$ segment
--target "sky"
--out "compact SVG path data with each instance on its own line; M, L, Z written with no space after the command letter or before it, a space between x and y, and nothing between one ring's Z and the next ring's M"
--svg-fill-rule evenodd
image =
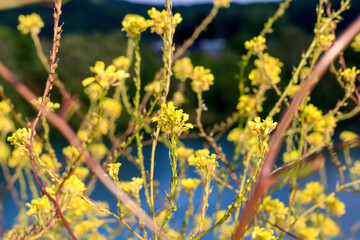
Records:
M175 5L189 5L196 4L211 3L214 1L212 0L172 0L174 6ZM160 5L164 5L165 0L124 0L126 1L136 3L142 3L151 5L158 4ZM247 4L252 3L271 2L279 2L279 0L234 0L231 2L236 3L240 3Z

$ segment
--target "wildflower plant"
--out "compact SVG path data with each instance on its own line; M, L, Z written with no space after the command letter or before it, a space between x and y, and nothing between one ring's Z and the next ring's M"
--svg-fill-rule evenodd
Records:
M63 31L61 22L62 0L54 0L53 23L53 39L49 58L44 52L39 34L45 23L36 13L19 16L18 30L24 35L30 34L40 61L48 74L42 97L38 97L0 61L0 74L37 112L34 119L18 114L16 107L0 86L0 167L7 184L3 194L10 192L12 199L19 209L19 215L12 229L0 234L3 239L88 239L104 239L131 234L127 239L198 239L213 234L214 239L240 239L247 235L250 239L268 240L292 238L303 239L329 239L342 236L338 218L351 211L337 193L344 191L358 192L360 184L360 161L355 159L351 149L360 146L359 134L344 130L339 137L341 142L338 146L334 137L339 122L352 118L359 113L360 100L359 85L360 66L347 66L345 47L350 44L350 51L358 52L360 48L360 22L358 18L340 37L336 30L344 12L350 8L351 0L343 0L336 9L327 0L319 0L313 39L290 76L283 77L283 67L288 64L270 51L267 40L277 20L282 17L292 1L284 0L258 35L244 42L245 53L239 60L239 72L234 74L239 92L238 102L226 120L209 127L203 125L204 112L212 106L206 106L206 92L211 91L216 81L222 81L222 76L214 73L206 66L193 66L191 53L183 57L185 53L218 14L230 7L232 0L214 0L210 12L183 44L174 44L174 35L183 19L179 13L172 13L172 0L166 0L164 9L160 11L153 7L148 10L146 16L127 14L121 22L121 30L128 40L127 51L119 54L110 64L98 59L90 69L92 73L82 79L85 95L90 99L88 108L79 108L57 73L61 63L57 56ZM141 75L143 66L140 48L141 36L146 30L163 41L163 65L154 76L154 81L145 85ZM327 111L316 105L309 94L328 67L334 79L344 91L341 99ZM154 180L160 156L157 151L159 143L167 147L172 179L168 182ZM116 208L111 207L112 201L102 202L93 199L91 194L98 180L115 196ZM328 186L324 166L325 155L329 155L339 175L336 186ZM63 159L55 149L59 148L50 138L55 127L69 143L61 149ZM139 174L125 181L120 173L125 170L124 157L139 169ZM269 189L274 186L272 191L289 186L289 200L285 201L270 196ZM321 180L303 184L302 179L316 170L320 170ZM191 109L185 104L187 91L197 98L197 109ZM202 139L202 149L194 149L186 144L185 138ZM234 148L233 155L225 152L220 140L225 135ZM68 123L74 116L63 114L71 111L82 120L77 130ZM62 95L61 104L52 102L51 93L55 87ZM263 107L271 93L275 91L276 101L270 109ZM129 120L126 131L118 128L119 120ZM275 166L275 159L281 147L284 151ZM224 197L225 189L233 192L234 197ZM202 199L201 208L195 208L196 198ZM145 145L151 145L151 154L146 156ZM195 178L191 176L194 171L200 175ZM161 186L169 186L164 194ZM187 202L180 202L185 193ZM339 155L344 155L344 163L340 160ZM135 92L127 91L131 86ZM202 191L195 190L203 185ZM213 216L209 209L215 209Z

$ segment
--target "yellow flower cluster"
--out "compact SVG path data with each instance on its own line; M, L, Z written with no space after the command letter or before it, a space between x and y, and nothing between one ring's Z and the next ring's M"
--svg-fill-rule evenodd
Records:
M332 214L339 217L345 214L346 212L345 208L345 204L341 201L335 197L333 196L331 196L327 198L325 202L326 206L326 209Z
M74 234L78 237L84 237L90 235L94 235L94 234L98 235L97 230L104 222L101 220L96 218L92 218L94 219L84 220L79 224L74 227ZM97 237L96 239L101 239Z
M89 85L84 89L85 94L87 94L90 100L95 101L99 99L101 92L101 87L100 85L96 83L93 83Z
M276 128L277 124L277 122L273 122L273 119L268 117L264 120L261 123L261 119L260 117L256 117L255 116L254 121L250 121L248 124L250 129L257 134L264 137L268 135Z
M154 122L158 122L158 126L166 135L170 135L173 131L178 137L182 132L186 131L190 128L194 128L192 124L186 122L189 118L189 114L183 113L182 109L177 110L177 107L174 106L173 102L169 101L168 105L164 104L161 105L161 109L158 112L159 116L157 117L153 117L152 120Z
M246 41L244 45L245 45L245 49L252 51L250 52L258 53L263 51L267 48L266 43L266 39L262 36L257 36L252 39L248 41Z
M89 146L89 149L94 158L99 161L104 158L107 153L108 153L108 148L104 145L106 144L100 143L96 143ZM100 123L100 127L99 128L101 132L101 128L104 127L102 123L106 122L106 124L105 128L108 129L108 125L107 121L102 120ZM102 134L104 134L105 135L107 133L102 132Z
M122 106L120 102L115 100L116 99L110 98L105 98L103 103L103 107L104 113L108 116L115 118L115 119L119 118L122 110Z
M351 43L351 47L357 52L360 52L360 34L358 34L354 39L355 40Z
M161 87L161 82L157 80L154 81L145 86L144 90L148 92L152 92L157 94L160 93Z
M55 110L60 108L60 104L58 103L54 103L49 100L49 98L46 98L45 100L45 104L46 110L54 111ZM39 97L37 100L33 99L32 103L35 107L39 108L41 104L42 100L42 97Z
M123 25L122 31L125 31L127 36L132 38L137 37L139 37L143 31L144 32L149 26L149 22L143 17L139 15L135 14L126 14L122 22L122 27Z
M129 194L137 198L139 196L139 192L141 189L143 185L143 179L141 178L133 177L132 180L133 181L119 182L119 184L118 184L120 188Z
M324 51L329 49L332 45L335 38L335 35L330 33L331 34L325 34L327 35L321 34L319 37L318 42L321 49L324 50Z
M341 72L341 74L346 82L352 83L350 82L355 82L355 81L357 77L360 73L360 71L358 68L357 70L355 66L354 67L345 69L345 70Z
M108 164L108 172L110 177L116 182L118 182L118 175L119 169L121 165L121 163L110 163L112 164Z
M256 68L251 71L248 77L251 81L252 86L253 85L257 85L264 82L269 82L273 84L276 84L280 82L281 78L280 79L281 68L283 64L280 60L271 56L267 53L266 53L264 54L263 55L263 59L257 59L254 61Z
M274 240L278 239L278 238L274 236L274 231L272 229L266 230L265 228L257 226L256 225L253 229L252 234L252 240Z
M26 146L30 144L31 132L32 132L30 128L29 129L25 128L20 128L22 129L18 129L17 131L7 138L7 142L8 140L12 146L13 145L22 153L27 153L28 151Z
M82 194L86 189L85 185L76 175L72 175L64 182L63 187L64 191L67 192L73 196L76 195L82 195Z
M124 80L130 76L128 73L123 70L117 70L115 66L113 65L109 65L105 70L105 63L101 61L97 61L94 67L90 67L90 70L96 74L96 76L94 77L89 77L85 79L82 81L82 85L85 87L89 85L94 82L96 82L103 88L107 90L108 90L110 86L114 86L118 85L119 81L120 81Z
M148 11L148 15L150 16L151 20L148 21L148 23L151 28L151 32L155 32L159 35L162 35L165 30L166 24L166 23L170 21L167 19L168 17L166 10L159 11L155 8L154 7L149 10ZM173 29L180 23L181 23L182 19L181 15L178 13L177 13L173 15L172 21L172 25Z
M229 8L230 6L230 2L231 4L232 0L214 0L214 6L221 8Z
M335 128L337 125L336 118L332 115L330 115L323 118L316 123L314 127L314 130L321 133L333 133Z
M341 135L339 136L342 141L350 141L355 139L359 137L356 133L349 131L343 131L339 134Z
M29 15L21 15L18 17L19 25L17 26L18 30L25 34L25 35L30 33L34 34L38 34L39 33L41 28L44 27L44 23L39 15L35 13L33 13Z
M195 152L195 156L193 153L188 159L189 165L194 166L200 170L205 173L208 172L214 172L217 166L218 167L220 166L216 160L217 156L216 154L211 154L210 156L210 153L208 149L202 149Z
M200 179L192 178L188 178L186 179L182 179L181 182L182 187L188 192L190 192L194 190L198 187L201 182L201 180Z
M238 109L240 114L244 117L248 117L251 112L255 109L257 112L261 112L263 110L261 106L260 105L256 106L256 100L254 96L244 94L239 97L239 103L238 103L236 108Z
M298 192L296 196L296 200L301 204L306 204L311 202L314 203L318 202L325 198L324 190L324 186L319 182L313 182L313 181L306 184L305 189L302 189L304 190Z
M320 213L312 213L309 217L309 219L313 225L314 228L318 231L319 231L319 235L330 237L335 237L339 235L340 233L340 229L337 223L331 219L331 218Z
M280 221L285 220L289 212L289 209L286 207L285 206L283 202L282 202L278 199L272 199L270 198L272 197L268 196L266 197L265 197L262 203L259 208L260 211L265 212L268 216L268 218L269 222L273 223L277 223Z
M179 160L187 160L191 155L191 153L192 155L194 151L193 149L189 149L184 147L180 147L176 149L176 153Z
M112 64L113 62L113 64L116 68L118 70L124 70L122 71L128 72L130 67L130 61L127 57L121 56L120 57L113 59Z
M359 177L360 175L360 162L358 159L356 162L355 160L353 167L350 168L350 173L354 176Z
M214 75L212 74L210 69L207 69L202 66L196 66L193 71L193 72L190 77L192 80L191 84L193 91L197 93L200 92L207 91L210 89L210 85L213 85L214 81Z
M299 155L298 151L294 150L295 151L285 152L283 155L283 159L284 163L287 163L298 160L300 156Z
M317 107L312 104L309 104L305 106L304 113L305 119L307 123L313 123L320 120L322 117L322 111L317 108Z
M176 78L182 81L184 81L188 78L190 78L190 77L193 72L193 65L191 62L190 58L185 57L176 61L173 67L173 71Z
M44 214L45 215L50 213L53 209L53 205L50 201L47 196L46 197L45 195L40 198L38 198L31 200L31 203L26 203L26 206L30 209L25 213L29 216L34 215Z
M11 111L11 107L7 101L5 100L1 101L0 102L0 132L5 135L10 132L15 130L15 127L13 122L9 116L8 116Z
M204 216L203 223L203 229L207 229L211 227L212 221L213 220L209 217L208 216ZM201 214L196 214L194 217L194 222L193 226L194 224L194 229L198 230L198 228L200 224L202 219Z

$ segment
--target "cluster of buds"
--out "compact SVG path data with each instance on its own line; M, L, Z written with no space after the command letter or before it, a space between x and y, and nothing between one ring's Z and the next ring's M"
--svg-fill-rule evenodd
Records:
M49 82L53 84L55 80L55 72L58 66L58 59L56 59L56 55L60 46L60 41L61 35L63 31L62 28L63 24L62 23L59 27L59 20L61 13L62 15L61 6L61 1L55 1L55 5L53 17L54 17L54 32L53 45L52 49L50 53L50 67Z

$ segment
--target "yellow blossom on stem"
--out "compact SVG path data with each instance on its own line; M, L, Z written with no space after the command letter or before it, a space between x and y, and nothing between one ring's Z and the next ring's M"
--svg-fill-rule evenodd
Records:
M60 104L58 103L54 103L49 100L49 98L46 98L45 101L45 106L47 110L53 111L60 108ZM39 97L36 101L35 98L32 102L32 104L36 107L40 107L42 101L42 97Z
M252 51L252 52L257 53L264 51L267 47L265 43L266 43L266 39L262 36L257 36L250 40L245 42L245 49Z
M126 14L122 22L122 27L123 25L122 31L125 31L128 37L139 37L141 34L143 32L148 28L149 24L149 22L143 17L139 15L135 14Z
M346 211L345 208L345 204L341 201L333 196L331 196L327 198L325 202L326 204L326 209L331 213L338 217L344 215Z
M350 141L355 139L359 137L356 133L349 131L343 131L339 134L341 135L339 136L342 141Z
M33 215L43 214L47 214L51 212L53 208L53 205L50 201L47 196L46 197L45 195L40 198L34 199L30 202L32 203L26 203L26 206L30 209L25 213L30 216Z
M189 149L184 147L180 147L176 149L177 157L181 160L187 160L191 155L191 153L192 155L194 151L193 149Z
M90 100L98 100L100 96L101 92L101 86L99 84L95 83L92 83L86 87L84 91L88 96Z
M130 67L130 61L127 57L121 56L119 57L112 60L114 61L112 61L114 66L115 66L117 70L122 70L126 72L128 72Z
M155 8L153 7L147 12L151 19L151 20L148 21L149 25L151 28L151 32L155 32L159 35L162 35L165 31L166 24L168 21L168 15L166 11L166 10L159 11ZM172 21L172 25L173 29L180 23L181 23L182 19L181 15L178 13L177 13L173 15Z
M210 69L207 69L202 66L196 66L193 71L192 75L190 77L192 80L191 84L193 91L197 93L200 92L207 91L209 90L211 85L213 85L214 81L214 77Z
M274 236L274 231L272 229L266 230L265 228L257 226L256 225L253 229L252 234L252 240L274 240L278 239L278 238Z
M341 72L341 74L346 82L355 82L355 81L357 77L360 73L360 72L359 68L358 70L355 66L351 68L346 68L345 70Z
M148 92L152 92L158 94L156 93L160 93L161 88L161 84L160 81L154 81L145 86L144 90Z
M232 0L214 0L214 6L221 8L229 8L230 6L230 2L231 4Z
M25 34L25 35L30 33L34 34L38 34L39 33L41 28L44 27L44 23L39 15L35 13L33 13L29 15L21 15L18 17L19 25L17 26L18 30Z
M112 164L108 164L108 171L109 175L114 181L118 181L118 176L119 168L121 165L121 163L110 163Z
M260 117L256 117L255 116L254 121L250 121L248 124L250 129L259 135L264 137L268 135L276 128L277 124L277 122L273 122L273 120L272 119L268 117L264 120L261 123L261 119Z
M353 51L360 52L360 32L354 39L355 40L351 43L351 47L355 50Z
M192 178L188 178L186 179L182 179L181 182L182 187L188 192L195 190L199 185L201 182L201 180L199 179Z
M64 191L69 193L73 195L81 195L86 189L85 185L76 175L72 175L64 182L63 187L63 189Z
M119 187L121 187L124 191L133 196L136 197L139 195L139 192L143 186L143 179L141 178L134 177L133 176L132 181L123 182L119 182Z
M324 144L324 140L325 138L324 134L323 134L319 132L312 132L314 133L310 133L307 137L307 142L308 140L309 144L315 147L318 147L323 145Z
M159 116L157 117L153 117L152 120L154 122L158 122L158 126L165 134L169 135L173 132L178 136L183 132L187 131L189 128L193 128L193 125L189 123L185 123L189 118L189 114L183 113L183 109L178 109L174 106L173 102L169 102L168 105L164 104L161 105L161 109L158 112Z
M262 110L263 110L261 106L256 106L256 100L254 96L244 94L239 97L239 103L238 103L236 108L238 109L240 114L244 117L248 117L251 112L255 109L256 109L256 112L262 112Z
M355 176L358 177L360 176L360 161L358 160L356 161L355 161L353 166L354 167L350 168L350 173Z
M322 111L317 108L317 107L312 104L308 104L307 106L306 104L304 111L305 119L307 123L312 123L317 121L321 119L322 117Z
M27 153L28 151L26 146L30 144L31 132L32 132L30 128L29 129L25 128L20 128L22 129L18 129L17 131L7 138L7 142L8 140L12 146L13 145L23 153Z
M280 75L283 64L280 60L271 56L267 53L266 53L262 55L263 59L256 59L254 62L256 69L253 69L250 73L248 77L251 81L252 86L253 85L257 85L264 82L269 82L275 85L281 81Z
M7 101L6 100L2 100L1 102L0 100L0 115L6 115L10 113L11 111L11 107Z
M302 204L306 204L312 202L316 203L317 202L321 200L325 197L324 190L324 186L319 183L321 182L311 182L307 183L304 190L298 192L296 197L297 201L301 203Z
M298 160L300 156L299 155L298 151L295 150L290 152L285 152L283 155L283 159L284 163L287 163Z
M82 81L82 85L85 87L89 85L94 82L96 82L103 88L107 90L108 90L110 86L114 86L118 85L119 81L120 81L124 80L130 76L128 73L123 70L116 70L116 67L113 65L108 66L105 70L105 63L101 61L97 61L93 67L89 67L91 68L89 69L97 75L94 77L89 77L85 79Z
M194 166L199 169L203 172L211 172L215 171L216 167L219 167L219 165L217 161L216 162L217 155L215 154L211 154L210 156L210 153L208 149L202 149L195 152L195 156L193 153L188 159L189 165Z
M104 113L108 116L114 117L115 119L119 118L120 115L122 110L122 106L121 103L112 98L105 98L103 103L103 107Z
M325 35L321 34L319 37L319 43L320 47L324 50L328 50L332 45L333 42L335 38L335 35L333 34L329 34Z
M176 78L182 81L184 81L188 78L190 78L190 77L193 72L193 65L191 62L190 58L185 57L176 61L173 67L173 71Z

